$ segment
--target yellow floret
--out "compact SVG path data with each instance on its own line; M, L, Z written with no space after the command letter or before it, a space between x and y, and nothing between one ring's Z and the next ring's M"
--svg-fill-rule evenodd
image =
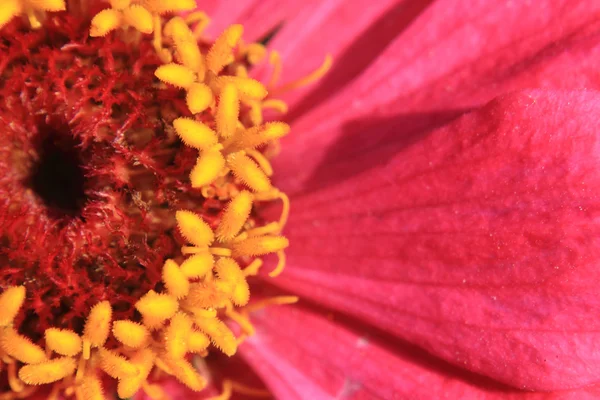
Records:
M108 375L116 379L125 379L130 378L139 373L139 369L137 367L124 357L113 351L102 348L98 350L98 367L104 371Z
M133 348L140 348L146 345L150 336L149 332L142 324L127 320L122 320L120 321L114 321L113 326L112 333L118 341L127 346Z
M201 112L205 110L214 102L212 90L204 83L193 83L189 88L187 92L186 101L188 107L191 113L196 114Z
M25 299L26 291L24 286L13 286L6 289L0 296L0 328L11 324L18 313Z
M237 196L232 199L225 209L215 233L218 240L222 242L233 239L240 231L247 220L252 209L253 201L253 196L249 191L243 190Z
M196 76L192 70L185 66L173 63L168 63L170 64L162 65L155 70L155 76L163 82L167 83L180 88L188 89L196 80Z
M73 374L76 368L77 363L73 358L67 357L63 357L61 358L55 359L37 364L23 366L19 372L19 378L29 385L39 385L51 383L59 381Z
M95 37L105 36L110 32L120 27L122 23L123 19L122 15L119 11L112 9L105 9L96 14L92 20L91 25L90 32L90 36Z
M228 64L235 60L232 52L240 39L243 32L243 25L236 24L228 27L216 40L207 55L207 63L208 69L216 75Z
M255 192L266 192L271 190L272 186L269 179L259 166L243 152L238 152L229 155L226 161L227 165L236 177L240 179L243 183Z
M203 253L198 253L193 255L189 257L181 264L180 268L183 274L188 278L201 278L205 276L212 268L214 263L214 257L208 252Z
M55 328L48 328L45 332L45 341L47 348L61 355L73 357L82 351L82 339L73 331Z
M233 244L233 257L254 256L258 256L276 252L284 249L288 247L289 243L288 239L282 236L258 236L256 237L250 237L242 241Z
M214 234L211 228L203 219L193 212L184 210L180 210L176 212L176 217L178 228L183 237L190 243L194 244L195 246L202 247L211 245L214 240Z
M47 360L47 358L43 349L37 345L32 343L28 338L19 334L12 328L3 328L0 332L0 349L7 355L21 362L29 364L35 364L43 362Z
M84 359L89 359L90 355L90 349L93 347L99 347L103 346L107 339L110 331L110 326L112 315L112 309L108 301L103 301L93 307L84 326L84 330L83 337L84 341L83 350Z
M220 151L216 150L203 151L198 159L190 174L190 180L193 188L198 188L210 184L219 176L225 166L225 159Z
M159 294L153 291L150 291L135 303L135 307L143 316L155 321L163 321L172 317L178 311L178 301L173 297L166 294Z
M168 259L163 266L162 275L165 286L169 294L178 299L185 297L189 291L189 282L186 276L174 260Z
M143 7L139 5L133 5L123 10L123 19L125 23L132 26L137 30L142 33L149 34L153 32L153 19L151 14L148 10Z
M218 138L216 133L206 125L202 123L189 118L180 117L173 121L173 125L177 134L186 145L201 150L207 150L219 143Z

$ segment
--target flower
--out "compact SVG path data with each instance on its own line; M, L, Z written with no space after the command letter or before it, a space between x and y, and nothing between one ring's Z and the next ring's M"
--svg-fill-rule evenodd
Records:
M283 140L281 155L274 162L277 186L289 194L294 206L285 235L291 242L286 273L273 281L280 289L301 295L300 305L266 309L252 316L256 334L241 345L239 351L277 398L596 398L595 325L595 228L596 143L592 120L597 110L597 3L549 1L508 3L452 1L424 2L407 0L374 2L367 7L362 1L296 3L246 2L234 11L236 22L263 28L275 25L285 15L287 22L273 41L291 76L299 75L330 48L337 63L313 91L284 95L294 130L303 133ZM227 5L212 9L208 2L207 11L214 11L217 33L233 21L218 17L232 12ZM191 398L190 394L165 382L172 397ZM266 287L252 295L278 296L278 290Z

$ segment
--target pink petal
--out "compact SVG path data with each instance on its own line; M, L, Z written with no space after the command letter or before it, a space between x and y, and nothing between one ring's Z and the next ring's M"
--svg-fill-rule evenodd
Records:
M334 161L353 158L357 141L367 148L385 145L394 128L401 127L403 132L444 123L468 109L478 106L508 91L540 87L549 88L599 88L600 44L599 2L589 1L576 2L548 0L532 3L526 2L450 1L435 2L398 32L398 36L365 68L355 72L353 65L359 63L367 45L356 47L351 43L336 58L336 63L328 76L312 88L312 92L298 103L293 98L290 119L294 122L292 135L284 143L284 150L277 169L280 175L294 178L281 183L289 191L302 190L323 159L327 157ZM318 172L328 174L332 181L361 170L363 166L359 160L351 167ZM294 50L303 60L290 60L292 64L307 65L311 42ZM327 45L316 30L311 40ZM362 36L355 41L371 43ZM380 43L376 34L371 42Z
M287 230L291 243L287 270L276 282L283 287L355 317L420 346L454 364L520 388L540 390L569 389L591 384L600 380L600 348L599 291L598 188L600 184L600 143L597 133L597 117L600 113L600 98L597 92L530 91L507 95L431 133L389 136L388 146L365 150L371 167L338 184L318 185L319 174L314 175L319 190L292 198L293 213ZM356 162L362 155L360 151L346 162Z
M320 400L325 399L392 399L396 398L419 399L524 399L571 398L575 399L596 398L600 391L595 388L552 394L520 392L463 372L442 362L407 344L400 343L365 326L358 325L353 321L332 313L325 314L296 306L274 307L252 318L258 328L257 335L249 339L240 349L242 355L265 380L277 398L289 400L302 399Z

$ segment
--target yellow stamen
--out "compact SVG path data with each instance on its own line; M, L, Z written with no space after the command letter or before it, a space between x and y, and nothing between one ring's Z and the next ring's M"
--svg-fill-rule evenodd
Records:
M19 334L12 328L3 328L0 334L0 349L7 355L21 362L29 364L35 364L43 362L47 360L46 354L42 348L37 345L32 343L28 338Z
M26 292L24 286L13 286L6 289L0 296L0 327L11 325L14 319L18 313L25 299Z
M203 390L207 383L205 379L200 375L190 363L182 359L172 360L165 356L164 360L165 364L171 369L173 374L179 381L187 386L194 391L198 391Z
M190 174L190 178L192 187L197 188L210 184L217 178L225 166L225 159L219 150L209 150L208 151L202 152Z
M248 191L240 191L237 196L232 199L225 209L215 233L218 241L223 242L233 239L240 231L246 222L252 209L253 199L253 195Z
M188 351L192 353L200 353L206 350L210 344L210 340L207 336L200 332L196 331L191 331L188 337Z
M238 121L240 109L240 106L237 89L233 83L227 83L221 91L217 108L217 112L215 117L217 129L220 136L225 139L231 137L235 132Z
M258 258L254 260L243 270L244 276L253 276L257 275L260 268L263 264L263 260Z
M281 122L270 122L263 125L240 131L236 134L231 144L227 146L227 151L232 152L250 148L255 148L281 138L288 134L290 131L290 127L288 124Z
M245 316L235 311L232 307L228 307L226 311L226 316L227 316L238 324L244 333L248 335L254 335L255 329L250 320Z
M279 80L281 75L282 65L280 54L275 50L270 53L269 62L273 67L271 78L267 86L271 88L275 86Z
M146 348L146 349L141 350L133 355L130 360L131 364L135 366L139 371L136 376L126 379L120 380L117 387L117 393L119 397L124 399L133 397L145 383L154 365L155 354L150 349Z
M48 349L55 352L60 355L72 357L78 354L82 351L82 339L73 331L54 328L48 328L45 332L45 342Z
M241 239L236 241L244 240L249 237L260 236L271 234L278 234L281 230L279 223L275 222L268 223L270 224L250 229L246 231L243 237L240 236Z
M193 10L198 7L194 0L142 0L143 4L151 11L158 14L162 14L185 11L189 11Z
M99 378L94 374L87 374L83 379L80 386L81 395L82 399L87 400L104 400L105 398L103 389L102 384Z
M214 263L214 259L212 255L208 252L202 252L204 253L199 253L187 258L181 265L180 268L182 272L186 277L191 279L204 277L212 268Z
M140 372L137 367L124 357L113 351L102 348L98 352L98 367L104 371L108 375L116 379L127 379L133 377Z
M208 108L214 101L212 90L204 83L193 83L189 88L187 92L186 101L187 105L189 109L192 114L196 114L202 112Z
M219 287L227 293L231 301L238 306L242 306L248 303L250 295L250 292L248 284L242 271L236 261L230 258L220 258L215 265L215 271L217 272L219 279Z
M175 261L168 259L164 264L162 273L163 281L168 292L172 296L178 299L185 297L189 291L189 282L187 278Z
M198 309L204 309L212 307L219 308L224 307L227 303L227 299L226 294L218 290L217 289L213 282L200 282L191 284L189 296L181 302L181 306L186 309L189 309L196 314L198 314ZM208 315L201 315L204 317Z
M269 398L273 395L269 391L253 388L231 380L225 379L223 382L223 388L222 393L218 396L209 398L209 400L229 400L233 393L234 392L238 393L242 395L253 397L265 398Z
M195 39L200 39L203 32L210 23L210 19L207 14L201 11L197 11L190 14L185 17L185 22L189 24L197 23L197 24L193 31Z
M180 232L187 241L199 247L208 246L214 241L214 235L212 230L204 220L196 214L190 211L180 210L176 212L177 224Z
M176 40L176 52L177 56L181 63L192 71L197 73L203 77L205 73L204 71L205 67L203 59L199 48L196 42L192 42Z
M240 179L243 183L255 192L263 192L271 190L272 188L269 178L264 173L256 163L243 152L238 152L229 155L227 158L227 165L232 171L236 177Z
M151 14L148 10L143 7L139 5L133 5L127 8L123 12L123 21L127 24L133 26L137 30L142 33L149 34L153 32L153 19Z
M250 237L242 241L234 243L232 249L234 258L246 256L258 256L276 252L285 249L289 244L288 239L282 236L259 236L257 237Z
M279 99L266 99L262 104L262 108L265 109L271 109L276 111L282 114L286 114L288 111L288 104L283 101Z
M172 317L178 310L178 303L176 299L170 295L157 293L153 291L150 291L134 304L136 308L143 316L148 318L153 321L164 321Z
M332 65L333 61L332 55L328 54L325 59L322 65L317 69L311 73L306 76L271 90L270 95L273 96L278 96L285 93L290 91L310 84L316 81L324 76L328 72Z
M110 331L110 324L112 316L112 309L108 301L104 301L97 304L92 308L84 327L83 339L83 356L86 360L90 358L90 349L93 347L99 347L103 346L107 339Z
M117 340L126 346L137 349L143 347L147 344L150 337L150 333L142 324L127 320L120 320L113 323L112 333Z
M278 260L278 262L276 268L272 271L269 274L270 277L275 277L279 275L283 272L285 265L286 261L286 257L284 252L285 251L281 250L277 252Z
M166 351L169 356L174 359L179 359L184 357L187 351L188 345L188 337L192 330L192 321L184 312L178 312L170 321L170 323L165 332L164 338Z
M168 63L170 64L162 65L156 69L155 74L156 77L163 82L184 89L189 89L196 80L196 76L192 70L185 66L173 63Z
M228 64L233 61L233 56L232 52L241 37L243 30L243 26L238 24L228 27L216 40L207 55L207 65L209 70L216 75L220 73L223 68Z
M246 150L246 154L254 160L260 167L267 176L270 177L273 175L273 169L270 163L262 153L253 149L248 149L250 150Z
M90 36L94 37L98 37L105 36L110 32L120 27L122 23L123 19L122 15L119 11L112 9L106 9L101 11L95 15L91 22Z
M231 356L235 354L237 350L237 342L235 336L227 326L223 322L216 318L207 318L197 317L194 321L199 328L210 337L213 344L224 353L229 356Z
M259 43L251 43L245 47L245 54L249 63L253 65L260 63L265 57L267 53L265 46Z
M218 256L226 257L230 257L231 255L231 249L226 248L212 247L209 250L211 254Z
M63 357L33 365L26 365L21 368L18 375L22 381L29 385L41 385L56 382L73 374L76 368L76 362L73 358L67 357Z
M16 393L20 393L24 391L24 385L22 381L17 377L17 366L15 360L10 360L8 363L8 382L10 387L12 391Z
M299 299L297 296L277 296L258 301L251 304L243 308L244 312L248 313L256 311L264 308L271 305L284 305L297 303Z
M175 43L182 42L188 42L195 43L195 38L188 25L182 17L177 16L170 19L165 25L163 30L164 34L172 39Z
M211 148L218 144L218 138L216 133L206 125L200 122L187 118L178 118L173 121L173 125L178 135L187 146L202 150L206 150Z
M251 78L232 76L219 76L214 81L214 89L219 92L221 92L225 86L229 83L233 84L238 91L240 100L244 102L255 100L262 100L269 94L263 84Z

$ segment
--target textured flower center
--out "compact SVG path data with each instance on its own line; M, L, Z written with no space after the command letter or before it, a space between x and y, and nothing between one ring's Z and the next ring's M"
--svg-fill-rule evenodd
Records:
M276 51L268 57L275 70L268 86L249 77L250 67L266 59L269 52L260 43L244 43L242 25L231 25L212 44L201 38L209 17L196 11L183 18L171 13L196 9L194 0L151 0L71 1L68 9L63 0L12 0L0 10L0 94L5 102L0 108L0 192L0 230L3 292L0 296L0 358L7 368L6 380L0 383L9 397L25 398L41 389L52 399L62 393L80 399L103 399L112 390L125 399L142 390L155 400L167 397L153 381L152 370L172 376L193 390L203 390L209 378L194 368L194 362L217 350L231 357L245 337L254 333L250 312L270 304L285 304L297 301L292 295L251 302L249 278L259 273L264 255L275 254L279 260L268 275L275 276L283 271L288 240L282 235L289 211L289 198L273 185L270 158L277 153L278 141L291 130L284 122L265 122L264 112L285 113L288 105L272 95L309 83L327 71L331 60L308 77L276 87L281 67ZM277 220L266 220L261 211L266 203L280 203L281 214ZM257 392L231 381L223 382L223 400L236 390L249 394Z

